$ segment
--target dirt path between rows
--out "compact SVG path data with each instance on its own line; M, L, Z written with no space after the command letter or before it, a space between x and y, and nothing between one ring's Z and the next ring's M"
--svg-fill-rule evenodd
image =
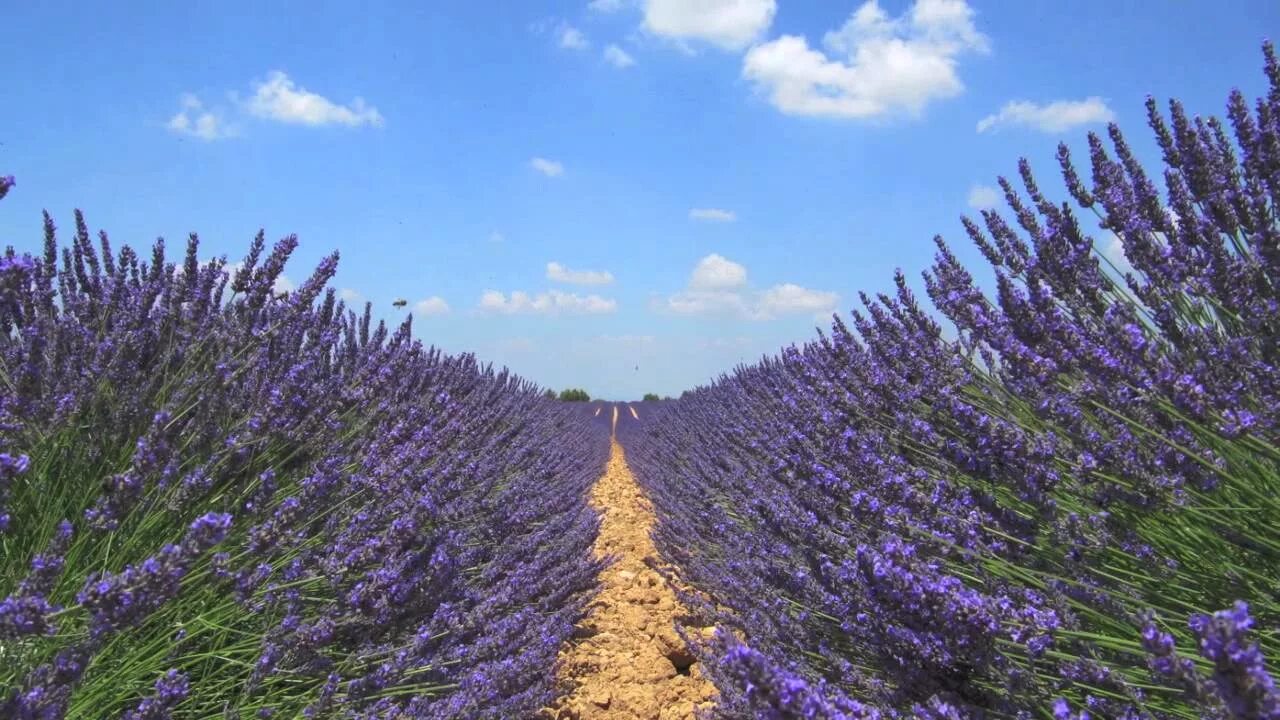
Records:
M602 588L570 644L561 652L562 678L575 688L544 715L562 720L692 720L695 707L709 703L715 692L674 630L674 618L684 612L660 575L645 565L644 559L658 557L649 535L654 522L653 509L627 466L622 447L611 437L611 456L605 472L592 491L592 504L603 513L602 526L594 548L597 557L615 555L619 559L602 573ZM617 426L618 406L613 407L613 424Z

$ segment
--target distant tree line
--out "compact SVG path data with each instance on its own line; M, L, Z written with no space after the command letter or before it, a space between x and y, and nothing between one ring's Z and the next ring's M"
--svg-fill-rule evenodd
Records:
M548 388L543 391L543 397L550 400L556 400L574 402L587 402L591 401L591 397L585 390L578 388L571 388L562 390L557 394L555 390ZM655 402L663 400L669 401L673 399L671 396L661 397L655 393L645 393L641 402Z
M571 388L563 390L557 395L554 390L547 388L543 394L548 399L558 399L562 401L579 402L587 402L591 400L590 396L585 390L577 388Z

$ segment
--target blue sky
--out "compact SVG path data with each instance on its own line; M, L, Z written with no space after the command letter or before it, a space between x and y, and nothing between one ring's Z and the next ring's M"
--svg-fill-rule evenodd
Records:
M856 307L858 290L885 291L900 266L917 286L940 233L974 266L981 260L963 235L958 217L991 200L988 188L1027 156L1047 192L1064 199L1052 154L1063 139L1085 160L1085 134L1114 118L1151 168L1158 159L1145 124L1143 98L1180 98L1195 113L1220 114L1231 86L1255 97L1263 87L1260 42L1280 28L1280 3L1052 2L775 0L606 0L563 2L238 3L119 3L113 11L71 2L24 3L6 8L0 28L0 171L19 183L0 206L0 241L34 252L39 246L42 208L69 230L75 207L115 242L146 246L162 235L176 252L194 230L206 256L240 257L259 227L273 240L295 232L302 243L286 274L298 283L328 251L342 252L337 285L392 322L403 317L390 303L407 298L418 336L451 351L469 351L548 386L582 386L594 395L617 399L678 392L813 334L820 317Z

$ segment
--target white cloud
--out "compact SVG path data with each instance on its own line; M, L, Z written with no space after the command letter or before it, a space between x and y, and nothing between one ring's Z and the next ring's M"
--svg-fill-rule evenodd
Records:
M1135 269L1125 254L1123 243L1120 237L1109 230L1107 234L1110 238L1108 244L1100 250L1100 254L1122 275L1135 272ZM1105 269L1110 270L1105 261L1101 265Z
M998 206L1003 199L1003 195L999 189L985 185L975 185L970 190L968 196L968 203L970 207L976 210L992 209Z
M748 316L752 314L745 298L740 292L732 290L695 290L691 289L675 293L667 298L663 306L670 312L687 315L726 314Z
M364 301L364 297L358 292L350 288L342 288L338 293L341 300L342 300L349 304L352 304Z
M589 43L585 35L578 29L568 25L565 25L560 28L559 35L559 41L560 47L568 49L581 50L588 47Z
M596 12L607 13L616 12L624 8L626 4L625 0L592 0L588 4L589 9Z
M548 315L569 314L607 314L617 310L616 300L604 298L594 294L585 296L554 290L532 295L523 291L514 291L508 296L500 291L487 290L481 296L479 307L482 312L512 315L517 314L535 314Z
M687 288L658 301L654 304L657 309L683 315L728 315L754 320L767 320L785 315L811 313L820 318L831 313L840 301L837 293L810 289L793 283L778 284L761 291L748 290L746 269L741 265L714 253L700 260L690 277Z
M235 136L235 130L227 124L220 114L205 109L199 98L192 94L185 94L180 98L181 110L171 117L166 126L173 133L195 137L208 142Z
M533 157L530 162L531 167L541 173L549 177L558 177L562 175L564 171L562 163L540 157Z
M636 63L633 57L621 48L615 44L610 44L605 49L603 53L604 60L614 66L620 68L626 68L635 65Z
M413 309L413 314L423 317L434 316L447 314L451 311L448 303L442 298L438 296L433 296L419 301L414 304Z
M578 270L571 270L557 262L547 262L546 271L546 278L551 281L571 284L590 285L604 285L612 283L614 279L613 275L608 271Z
M674 293L657 306L673 313L687 315L727 315L760 321L773 319L784 315L811 314L818 319L825 319L834 311L839 301L838 293L810 289L791 283L784 283L756 292L732 290L687 290Z
M771 25L777 9L776 0L645 0L643 27L654 34L677 40L703 41L727 50L738 50L751 44Z
M1081 125L1111 122L1116 118L1101 97L1092 96L1083 100L1075 101L1058 100L1042 106L1030 101L1012 101L1005 104L997 114L989 115L978 122L976 130L980 133L1003 126L1016 126L1027 127L1050 133L1062 132Z
M838 293L814 290L791 283L784 283L772 287L763 292L757 303L757 310L767 316L773 316L794 313L822 313L835 307L839 299Z
M965 89L956 72L957 57L967 52L986 52L989 48L987 38L978 32L973 22L973 11L965 0L918 0L899 17L890 18L875 0L869 0L859 7L841 28L824 36L825 53L809 46L805 38L789 34L753 47L744 58L742 73L784 114L861 119L896 113L919 114L930 102L959 95Z
M505 241L505 237L503 233L495 230L488 235L488 240L493 243L501 243Z
M714 222L734 222L736 219L736 214L732 211L715 208L694 208L689 211L689 215L690 219Z
M745 336L737 336L735 337L726 337L706 338L699 340L699 347L710 350L740 350L748 347L754 343L752 338Z
M711 254L701 259L695 267L690 277L689 288L693 290L722 290L738 288L745 285L747 279L745 267L724 257L717 254Z
M358 97L348 106L339 105L320 95L299 87L283 72L274 71L269 73L266 80L256 84L254 95L246 103L246 109L253 115L286 123L316 126L337 124L355 127L363 125L382 126L384 119L377 109L367 105L363 99Z

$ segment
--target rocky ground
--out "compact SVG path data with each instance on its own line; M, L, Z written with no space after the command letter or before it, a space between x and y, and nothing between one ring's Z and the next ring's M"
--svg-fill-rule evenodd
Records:
M594 486L592 502L603 514L601 532L594 548L597 556L614 556L619 559L604 571L601 590L587 618L579 626L575 641L562 652L562 677L573 690L546 713L547 718L582 720L682 720L694 718L695 707L711 702L715 690L700 674L699 667L674 629L674 618L684 612L661 576L645 564L645 559L658 557L649 535L654 519L652 508L627 466L621 446L613 440L611 458L603 478Z

